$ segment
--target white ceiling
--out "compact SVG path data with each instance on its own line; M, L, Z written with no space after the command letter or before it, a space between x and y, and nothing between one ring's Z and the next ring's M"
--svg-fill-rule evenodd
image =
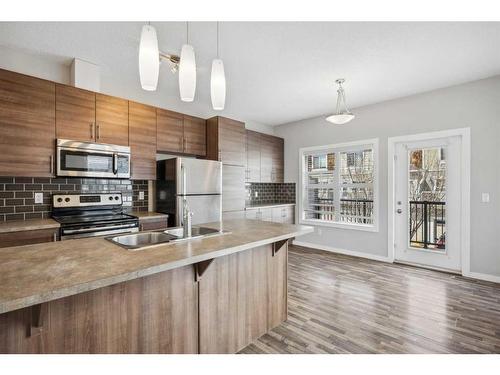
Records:
M228 85L226 108L223 115L243 120L275 125L333 112L336 98L336 90L333 83L337 77L345 77L347 101L352 108L500 74L500 23L358 23L315 23L293 22L285 23L234 22L220 24L220 50L225 66ZM198 71L197 93L194 103L183 103L178 98L177 76L172 75L165 65L161 70L159 89L153 93L141 91L138 77L137 56L141 24L132 22L80 23L0 23L0 45L40 54L55 61L69 63L74 56L101 65L102 91L169 108L207 117L215 113L210 109L209 74L216 47L216 24L208 22L190 23L190 41L195 48ZM178 53L186 38L184 22L155 22L161 51Z

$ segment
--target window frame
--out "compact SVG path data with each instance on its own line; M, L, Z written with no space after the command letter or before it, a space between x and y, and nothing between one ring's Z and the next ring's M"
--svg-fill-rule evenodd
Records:
M372 232L379 232L379 138L373 138L364 140L319 146L305 147L299 149L299 180L298 218L300 224L346 229L358 230ZM304 205L304 201L306 185L304 182L305 174L305 154L330 150L334 152L356 151L356 149L359 149L367 147L373 149L373 161L374 165L373 176L373 224L365 224L337 222L315 219L305 219ZM336 160L335 174L338 182L335 191L340 191L341 186L339 178L340 176L340 160ZM337 193L336 205L338 200L339 196Z

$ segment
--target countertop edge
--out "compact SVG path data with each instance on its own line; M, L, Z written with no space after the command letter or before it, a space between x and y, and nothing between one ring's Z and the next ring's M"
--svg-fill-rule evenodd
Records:
M220 257L247 250L253 248L269 244L282 240L289 239L293 237L310 233L314 231L313 227L306 227L302 226L303 229L282 235L253 242L196 256L185 259L174 261L119 275L114 275L110 277L68 287L37 295L20 298L0 304L0 314L2 314L39 304L44 303L97 289L151 275L173 269L190 265L206 260Z
M32 220L18 221L12 221L10 224L14 226L10 227L9 226L9 222L5 222L0 225L0 234L5 233L12 233L26 231L30 231L48 229L56 229L60 227L59 223L52 219L33 219L34 221L30 222ZM35 222L36 221L41 220L47 221L45 223Z

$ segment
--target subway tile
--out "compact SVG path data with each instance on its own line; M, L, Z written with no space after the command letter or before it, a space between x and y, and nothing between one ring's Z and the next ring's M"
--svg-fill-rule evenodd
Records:
M14 192L0 192L0 198L13 198L14 196Z
M41 188L45 191L58 191L59 189L59 185L57 184L43 184L43 188Z
M38 191L42 190L42 185L40 184L25 184L24 187L26 191Z
M3 214L14 213L15 210L13 206L9 207L0 207L0 213Z
M15 192L15 197L18 198L33 198L33 192L29 191L17 191L19 192Z
M51 181L51 179L49 178L34 178L34 179L33 183L37 184L50 183Z
M43 214L41 213L25 213L25 218L26 220L33 219L41 219L43 218Z
M5 205L7 206L11 206L22 205L24 204L24 199L6 199L5 201Z
M20 220L24 220L25 217L23 213L19 214L9 214L5 215L5 220L8 221Z
M15 208L15 212L18 213L33 212L33 206L16 206Z
M24 190L25 186L24 184L16 184L12 183L14 184L6 184L5 186L5 190L8 191L20 191Z
M15 183L18 184L23 184L27 183L29 184L33 183L33 178L29 177L15 177Z
M50 184L66 184L67 179L65 178L58 177L56 178L52 178L50 182Z

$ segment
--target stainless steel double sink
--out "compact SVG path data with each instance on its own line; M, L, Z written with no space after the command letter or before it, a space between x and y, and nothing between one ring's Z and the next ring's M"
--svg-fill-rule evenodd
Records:
M138 250L147 247L160 244L173 243L194 239L198 239L202 237L208 237L221 235L229 233L220 230L206 227L192 227L191 237L183 237L183 227L177 227L161 231L145 232L107 237L107 240L129 250Z

